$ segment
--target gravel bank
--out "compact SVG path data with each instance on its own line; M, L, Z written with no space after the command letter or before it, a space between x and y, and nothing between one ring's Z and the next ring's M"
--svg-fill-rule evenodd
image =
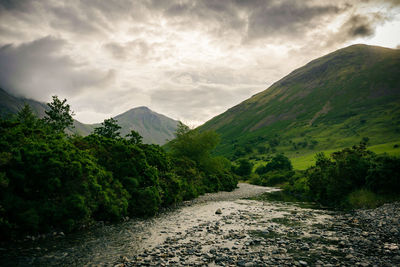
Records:
M343 213L325 210L306 209L297 204L277 202L264 202L248 200L235 200L228 195L219 198L213 195L205 196L193 205L198 212L191 210L193 220L189 221L189 227L183 229L178 217L176 224L179 231L170 230L163 241L154 246L150 246L132 257L123 256L113 265L118 267L129 266L282 266L400 266L399 233L399 225L400 203L387 204L374 210L361 210L350 213ZM241 196L247 191L251 191L251 185L241 185L236 196ZM212 205L196 205L210 200L217 201ZM219 209L222 214L214 214ZM208 212L208 216L203 215Z

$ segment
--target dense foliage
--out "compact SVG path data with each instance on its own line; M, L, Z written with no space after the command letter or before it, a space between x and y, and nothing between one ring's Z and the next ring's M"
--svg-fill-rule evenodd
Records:
M316 161L315 165L300 173L290 178L285 186L286 191L315 201L324 205L329 206L343 208L372 207L376 206L384 202L398 199L400 195L400 158L391 156L384 154L378 155L366 149L366 144L362 141L361 144L332 153L329 158L321 152L316 155Z
M120 137L115 121L107 120L92 134L86 137L66 135L63 130L71 124L71 111L65 102L55 97L50 105L50 111L44 119L40 119L33 115L29 106L25 106L14 118L0 121L0 237L6 239L29 233L37 233L59 229L65 231L71 231L92 223L97 220L106 221L118 221L127 216L149 216L155 214L161 207L171 205L183 200L195 197L202 193L220 190L233 190L236 186L237 180L231 172L230 162L223 158L212 157L210 153L218 142L218 136L213 132L198 133L181 126L177 134L177 139L172 142L172 152L168 155L161 146L143 144L141 136L133 130L126 139Z
M309 192L313 199L321 203L326 205L345 206L350 204L348 197L353 193L360 190L367 190L376 194L394 195L400 193L400 158L384 155L377 155L367 150L364 142L360 144L334 153L329 158L322 154L317 154L317 160L315 165L307 170L306 174L308 178Z
M266 186L274 186L282 184L288 181L295 173L292 169L293 169L292 165L289 159L285 155L281 154L276 154L266 165L261 165L255 169L255 174L251 177L250 182L254 184Z
M365 140L361 144L332 153L329 158L321 152L316 155L316 164L305 171L293 171L289 159L282 155L277 155L268 163L264 166L258 167L250 179L250 183L267 186L275 186L280 185L286 192L299 199L306 200L312 200L326 206L341 208L374 207L387 201L399 199L400 193L400 158L391 156L384 154L379 155L367 150Z

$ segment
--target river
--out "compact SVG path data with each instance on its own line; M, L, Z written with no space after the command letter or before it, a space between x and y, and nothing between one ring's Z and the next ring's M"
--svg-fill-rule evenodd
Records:
M299 203L292 203L252 200L248 198L268 192L276 191L278 189L240 183L234 192L221 192L203 195L192 201L185 202L178 208L164 212L150 219L132 219L122 223L102 226L64 236L57 236L35 241L27 241L3 250L0 266L140 266L259 266L280 265L285 266L332 265L355 266L352 264L368 264L382 261L391 263L396 261L395 257L398 249L389 250L392 254L385 258L380 254L373 253L363 254L365 244L372 246L369 233L352 223L353 215L327 210L305 208ZM371 233L373 237L380 241L382 246L395 243L385 243L377 233ZM351 240L363 237L355 243ZM221 214L216 214L217 209Z

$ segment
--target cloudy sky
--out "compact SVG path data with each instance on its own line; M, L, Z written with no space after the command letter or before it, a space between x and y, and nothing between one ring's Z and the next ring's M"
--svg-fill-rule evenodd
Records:
M75 118L86 123L100 122L134 107L147 106L153 110L193 126L198 125L266 88L274 82L313 59L340 48L357 43L363 43L395 48L400 48L400 0L338 0L334 1L292 0L178 0L174 1L156 0L139 1L117 0L0 0L0 87L13 94L47 102L53 94L67 99L76 114Z

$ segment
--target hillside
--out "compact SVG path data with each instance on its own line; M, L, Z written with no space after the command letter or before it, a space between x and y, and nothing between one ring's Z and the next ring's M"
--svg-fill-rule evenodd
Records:
M177 121L152 111L146 107L137 107L114 117L118 122L121 127L121 135L124 136L132 130L139 132L142 136L145 143L164 144L168 140L173 139L177 124ZM16 97L11 95L4 90L0 88L0 116L5 117L17 113L24 105L26 103L30 105L34 113L40 117L43 117L47 108L46 104L34 100ZM74 119L74 128L67 131L85 136L93 132L94 128L100 126L100 123L94 124L84 124Z
M294 71L265 90L255 95L212 119L199 127L200 131L211 129L221 134L222 142L217 149L217 153L235 158L248 156L256 158L269 153L283 152L292 157L329 149L339 148L352 145L359 142L363 138L368 138L370 144L381 144L400 140L400 50L364 45L353 45L317 59Z

